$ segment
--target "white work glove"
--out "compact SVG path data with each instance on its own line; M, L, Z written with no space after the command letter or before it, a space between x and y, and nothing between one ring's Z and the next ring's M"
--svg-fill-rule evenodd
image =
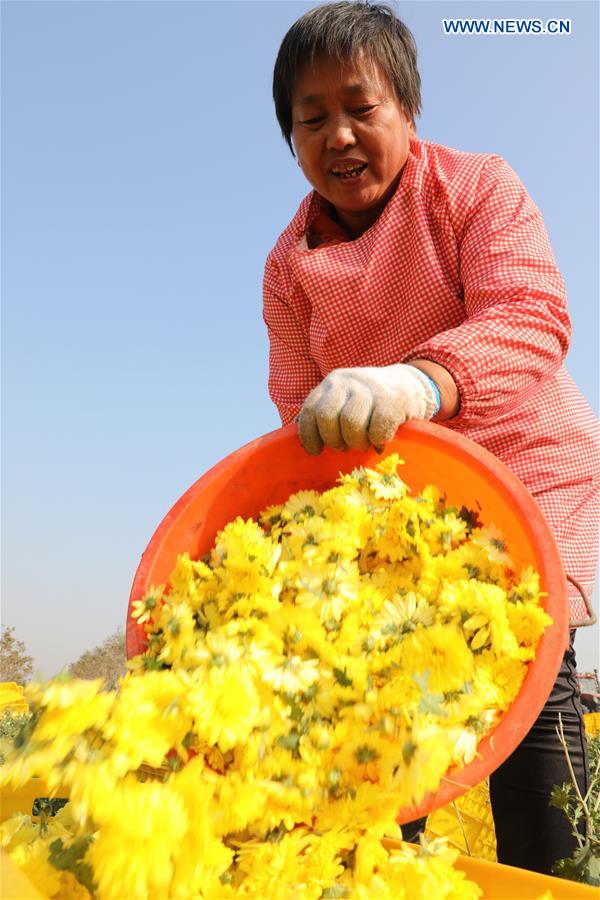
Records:
M416 367L406 364L397 364L384 367L364 367L332 370L307 397L298 418L299 437L304 448L309 454L318 455L325 445L335 449L350 449L366 450L370 445L380 447L394 436L399 426L409 419L430 419L439 410L439 396L431 379Z

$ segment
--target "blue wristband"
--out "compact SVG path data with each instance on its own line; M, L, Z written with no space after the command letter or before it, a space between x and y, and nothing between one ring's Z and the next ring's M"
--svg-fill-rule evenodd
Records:
M441 406L441 399L439 389L437 385L434 380L421 369L419 371L426 377L432 386L435 394L436 400L436 407L432 417L436 415L439 411Z

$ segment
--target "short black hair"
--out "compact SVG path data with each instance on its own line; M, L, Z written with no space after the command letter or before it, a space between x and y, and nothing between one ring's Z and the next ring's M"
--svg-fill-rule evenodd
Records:
M352 0L344 0L315 7L298 19L287 32L281 44L274 67L273 94L277 118L283 135L293 155L292 139L292 96L299 68L306 62L312 63L319 54L345 60L362 51L387 76L404 108L414 121L421 108L421 81L417 66L417 47L412 33L388 5Z

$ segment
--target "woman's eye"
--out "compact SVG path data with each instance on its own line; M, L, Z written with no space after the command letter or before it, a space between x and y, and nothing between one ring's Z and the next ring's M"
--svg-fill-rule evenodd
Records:
M313 126L318 125L322 123L324 118L323 116L315 117L301 121L301 124L309 126Z
M355 108L353 111L354 114L362 115L367 113L371 111L375 108L374 104L370 105L364 105L360 107Z

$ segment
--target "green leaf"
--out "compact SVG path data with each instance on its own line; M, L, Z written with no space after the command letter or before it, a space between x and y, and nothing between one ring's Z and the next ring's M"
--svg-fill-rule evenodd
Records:
M469 533L476 528L481 527L482 523L476 511L468 509L466 506L462 506L458 513L458 517L462 519L467 524L467 532Z
M321 895L323 899L327 898L327 900L338 900L338 898L344 898L349 896L349 888L344 885L339 884L335 884L324 889Z
M417 745L409 738L404 744L402 750L402 754L405 764L409 764L417 749Z
M293 703L291 706L290 715L291 720L297 722L301 722L304 716L304 711L302 707Z
M166 664L161 660L144 656L143 659L143 667L146 671L161 670L166 668Z
M573 786L569 784L565 783L560 786L557 785L553 786L549 803L553 807L564 810L567 808L573 795Z
M600 856L595 854L591 854L588 860L587 867L587 873L586 882L592 885L600 886Z
M293 731L285 735L279 736L276 741L277 745L292 752L296 752L299 744L300 735L297 731Z
M444 699L444 694L436 694L429 692L427 688L429 679L429 672L427 671L419 675L413 674L413 679L421 690L421 699L418 707L420 712L424 713L428 713L442 717L447 717L447 712L440 706Z
M270 843L279 843L285 835L289 833L287 828L282 823L266 833L265 840Z
M82 862L93 839L92 835L85 835L75 839L71 845L65 846L61 838L50 844L49 862L58 870L70 871L85 888L93 895L96 889L93 880L93 872L90 864Z
M367 764L378 758L378 754L376 750L364 744L355 751L355 758L358 764Z
M446 717L447 713L440 705L444 698L442 694L423 693L419 705L419 711L423 713L429 713L441 717Z
M553 873L563 878L596 886L600 886L600 856L593 851L589 841L582 847L577 849L571 857L557 861L552 868Z
M334 667L333 669L333 673L337 681L340 685L345 687L349 687L353 685L352 679L347 676L346 672Z

